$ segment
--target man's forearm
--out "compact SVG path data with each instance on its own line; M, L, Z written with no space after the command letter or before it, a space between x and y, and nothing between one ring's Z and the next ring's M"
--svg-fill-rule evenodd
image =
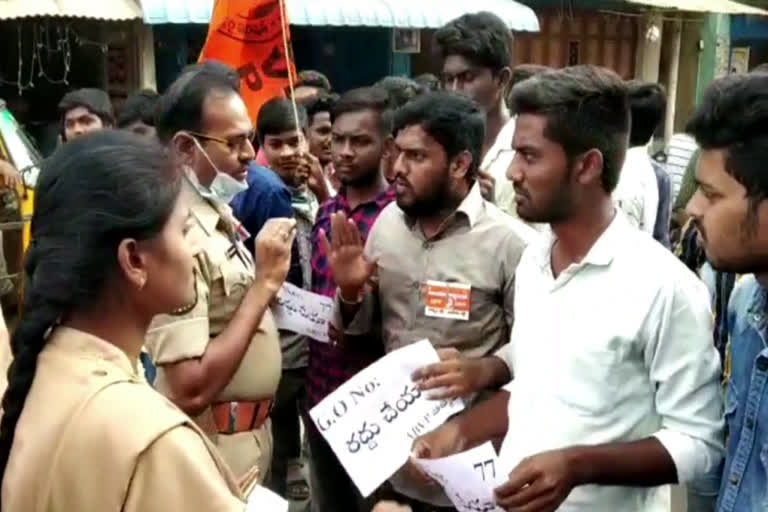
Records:
M576 470L577 485L591 485L645 487L650 487L677 483L678 478L675 464L673 459L658 439L652 437L634 442L605 444L593 446L577 446L567 449L571 463Z
M462 440L462 445L467 449L488 441L504 437L508 429L508 403L510 394L506 391L499 391L487 400L479 403L452 420L455 424Z
M255 282L246 295L225 330L211 341L202 357L171 365L166 370L174 392L174 401L188 414L194 416L200 413L208 407L230 382L239 367L250 345L252 337L260 325L264 315L275 294L274 290Z

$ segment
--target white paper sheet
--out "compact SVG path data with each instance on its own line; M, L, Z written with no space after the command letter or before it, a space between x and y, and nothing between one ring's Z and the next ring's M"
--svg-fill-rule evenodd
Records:
M286 330L301 334L322 342L328 342L328 324L331 318L334 304L333 299L304 290L289 283L284 283L276 298L272 311L277 327Z
M310 415L319 430L330 445L363 496L368 496L399 469L408 459L415 439L439 426L451 416L465 408L462 400L440 401L429 400L417 390L410 376L417 369L440 360L429 340L423 340L392 352L360 372L312 409Z
M261 486L256 486L248 497L246 512L288 512L289 508L289 502L271 491Z
M447 495L459 512L503 512L500 508L496 506L494 498L494 489L503 481L503 477L498 472L498 464L497 455L491 441L467 451L440 459L417 459L413 462L442 486Z

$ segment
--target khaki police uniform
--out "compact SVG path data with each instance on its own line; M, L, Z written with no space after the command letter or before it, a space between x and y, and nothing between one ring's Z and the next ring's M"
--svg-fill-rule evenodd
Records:
M18 424L2 487L2 510L6 512L61 511L169 511L173 510L242 511L245 507L236 482L215 448L200 429L172 403L151 389L124 352L108 342L74 329L59 327L54 330L39 357L35 377Z
M200 241L202 247L196 258L197 301L193 309L181 315L163 315L154 319L147 336L146 347L157 369L156 388L167 396L170 390L162 366L203 356L208 346L227 326L255 279L253 258L238 239L237 224L228 206L205 198L185 179L181 193L196 221L189 235ZM238 369L230 382L210 407L194 420L211 438L238 479L244 478L258 468L257 482L261 483L267 475L272 457L272 437L268 416L281 374L281 356L278 332L271 314L267 309Z

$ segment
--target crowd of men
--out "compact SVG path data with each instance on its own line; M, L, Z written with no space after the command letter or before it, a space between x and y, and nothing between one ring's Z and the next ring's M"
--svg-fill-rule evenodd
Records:
M307 412L350 378L387 353L426 338L433 343L442 361L417 371L413 380L436 399L464 397L468 410L414 443L414 456L437 459L494 439L503 454L518 463L495 495L501 509L519 511L670 511L670 484L687 484L689 511L752 512L768 507L768 399L767 317L763 267L768 265L768 174L760 169L768 157L768 73L730 75L712 84L686 128L699 147L681 246L692 245L698 263L682 260L671 250L670 227L675 199L666 169L649 156L648 146L664 117L666 95L660 85L623 80L611 71L587 65L555 70L526 64L511 69L510 32L491 12L461 16L435 33L441 77L388 77L372 86L336 94L320 72L301 73L293 98L276 98L261 106L254 126L239 92L239 76L225 65L210 61L187 68L162 96L144 90L128 100L116 118L105 92L86 88L66 95L60 105L64 145L94 131L116 128L157 140L173 151L186 177L182 190L202 246L195 258L195 301L178 311L153 319L142 356L147 380L206 431L239 482L258 481L291 500L310 500L314 511L453 510L444 492L408 463L370 497L362 496ZM328 344L276 327L269 308L284 282L335 300ZM467 318L425 314L427 281L469 286ZM719 286L722 276L731 276L726 295ZM702 266L719 278L700 279ZM300 476L306 460L310 482Z

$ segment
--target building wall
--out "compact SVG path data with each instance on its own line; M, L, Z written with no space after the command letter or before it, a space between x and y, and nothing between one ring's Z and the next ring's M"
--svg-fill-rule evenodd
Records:
M514 50L514 62L519 63L529 63L540 64L558 68L578 64L593 64L611 68L626 79L633 78L635 69L635 54L637 47L638 18L634 16L611 15L596 11L576 10L565 13L558 9L538 9L541 32L533 34L525 33L516 38Z

